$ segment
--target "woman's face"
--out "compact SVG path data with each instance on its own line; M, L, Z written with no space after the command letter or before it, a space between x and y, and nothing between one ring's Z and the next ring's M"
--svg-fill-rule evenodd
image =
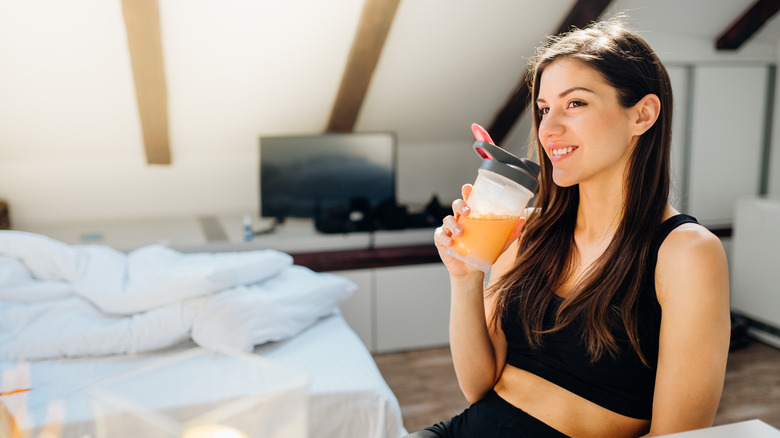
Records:
M553 167L553 181L560 186L594 183L607 184L622 184L624 172L632 147L636 140L633 136L631 110L623 107L619 103L617 90L606 82L599 72L583 62L565 58L553 62L543 70L536 103L541 116L538 132L540 142Z

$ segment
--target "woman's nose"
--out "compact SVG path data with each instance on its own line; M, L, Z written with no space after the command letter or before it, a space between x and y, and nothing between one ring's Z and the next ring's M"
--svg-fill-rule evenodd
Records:
M564 130L564 126L562 122L561 118L557 111L549 110L547 114L545 114L541 121L539 125L539 136L543 138L547 137L561 134Z

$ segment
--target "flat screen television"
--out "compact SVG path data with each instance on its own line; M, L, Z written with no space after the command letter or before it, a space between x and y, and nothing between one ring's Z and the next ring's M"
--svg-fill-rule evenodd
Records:
M312 135L260 137L260 194L261 216L282 221L286 218L335 218L357 209L365 213L373 212L383 204L396 201L396 140L395 133L335 133Z

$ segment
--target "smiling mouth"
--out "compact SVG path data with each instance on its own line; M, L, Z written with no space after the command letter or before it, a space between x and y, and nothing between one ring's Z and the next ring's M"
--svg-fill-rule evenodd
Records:
M571 147L561 148L551 149L550 151L552 156L563 156L568 154L572 152L576 149L578 148L574 147L569 146Z

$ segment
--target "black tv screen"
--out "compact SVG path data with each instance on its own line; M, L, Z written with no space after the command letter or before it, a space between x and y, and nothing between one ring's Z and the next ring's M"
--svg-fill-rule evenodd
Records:
M287 217L306 218L318 218L340 211L348 210L357 205L367 209L375 209L383 203L395 201L396 138L393 133L332 133L334 134L264 137L260 137L260 194L261 216L282 220Z

